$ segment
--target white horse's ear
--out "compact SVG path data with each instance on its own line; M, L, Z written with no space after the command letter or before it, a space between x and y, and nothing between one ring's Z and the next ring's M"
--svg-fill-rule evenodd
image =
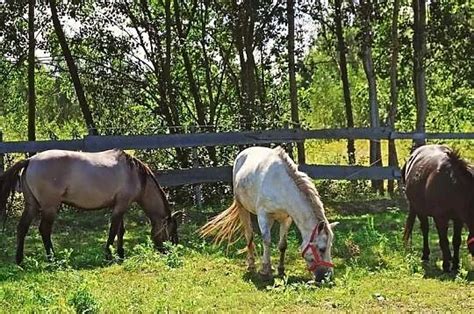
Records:
M333 222L329 224L332 231L339 223L338 221L337 221L335 222Z

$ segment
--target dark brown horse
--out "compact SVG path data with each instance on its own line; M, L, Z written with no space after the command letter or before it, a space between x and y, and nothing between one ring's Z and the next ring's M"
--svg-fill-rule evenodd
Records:
M426 261L429 259L428 216L433 217L439 234L439 242L443 257L443 271L449 272L452 260L452 270L457 270L459 266L459 250L461 242L462 227L465 223L469 231L467 242L468 248L474 260L474 168L460 157L459 153L444 145L425 145L416 149L402 169L402 179L405 184L406 193L409 203L409 213L406 223L404 234L405 244L409 240L416 217L419 217L423 238L423 252L422 259ZM452 258L447 235L449 220L453 220L454 231L452 240L454 253Z
M156 178L148 166L136 158L120 150L111 150L95 153L91 153L56 150L50 150L38 154L30 158L17 162L0 177L0 214L6 214L6 206L9 195L14 192L19 183L25 199L25 208L17 228L17 242L16 263L21 263L23 259L24 240L30 225L34 218L39 215L41 219L39 229L48 258L54 253L51 238L52 226L61 203L68 204L86 210L90 210L108 207L112 208L111 222L109 234L105 247L107 258L111 258L110 247L118 234L117 245L117 252L120 257L124 257L123 238L125 230L123 220L124 213L132 203L137 202L144 210L151 222L152 227L151 236L157 249L163 249L163 242L169 240L174 243L178 242L176 213L172 214L166 197Z

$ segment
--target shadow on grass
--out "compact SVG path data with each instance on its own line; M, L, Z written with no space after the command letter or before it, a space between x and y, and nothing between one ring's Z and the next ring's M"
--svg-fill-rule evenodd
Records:
M442 281L453 281L458 277L459 271L455 271L445 272L434 263L427 262L423 262L422 267L424 271L424 278L436 279ZM474 271L468 271L466 277L462 278L468 282L473 282L474 280Z
M272 286L275 282L274 278L270 279L266 279L262 278L262 276L256 272L246 272L243 276L243 280L248 281L253 283L255 287L259 290L266 290L268 286Z
M331 210L332 209L334 213L341 214L350 214L352 215L376 213L385 213L389 211L394 208L397 208L405 212L407 211L407 207L405 199L400 198L388 199L361 200L335 201L328 200L325 202Z
M256 272L246 272L243 276L243 280L253 283L255 287L259 290L271 290L274 286L277 278L283 278L280 276L275 276L270 279L266 279ZM303 276L296 276L292 275L286 278L285 285L295 285L306 284L310 281L307 277Z
M110 209L90 211L78 211L74 209L61 210L54 224L52 235L52 239L56 256L56 261L52 263L47 262L44 249L38 229L39 219L33 222L25 239L25 259L21 268L15 264L16 241L16 226L20 217L10 217L6 224L4 232L0 233L0 281L11 280L19 280L28 275L33 275L40 272L53 272L65 267L76 270L100 268L119 262L119 260L107 261L105 257L104 247L110 224ZM150 233L150 224L141 210L133 208L126 212L125 219L126 231L124 244L126 257L138 243L146 243Z

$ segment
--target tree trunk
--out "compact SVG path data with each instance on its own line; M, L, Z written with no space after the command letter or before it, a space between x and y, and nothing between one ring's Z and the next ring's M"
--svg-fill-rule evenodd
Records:
M397 112L398 97L397 82L397 67L399 47L398 32L398 18L400 6L400 0L394 0L394 5L392 17L391 34L391 39L392 43L391 47L390 74L390 105L388 119L387 123L390 128L395 129L395 123ZM389 166L399 167L395 142L393 139L389 139L388 145L389 161ZM389 180L387 188L389 193L393 196L394 190L394 180Z
M55 32L57 36L65 59L67 64L76 93L77 98L88 129L90 135L97 135L98 133L94 123L92 115L86 99L82 85L78 74L78 70L73 58L70 50L63 30L59 19L57 9L56 0L49 0L50 5L53 24Z
M36 103L35 82L35 28L34 19L35 0L29 0L28 15L28 141L36 141L35 130Z
M417 108L416 125L416 131L425 133L425 126L427 111L427 101L425 81L425 67L424 63L426 52L426 5L425 0L414 0L412 1L414 16L414 25L413 46L414 50L413 63L413 80L416 104ZM413 145L417 147L425 144L425 138L421 139L415 139Z
M299 114L298 109L297 88L296 84L295 69L295 54L294 50L295 34L294 7L294 0L287 0L287 7L288 29L288 46L289 78L290 94L291 112L291 116L293 124L293 128L300 128ZM305 164L305 159L304 142L297 142L298 162L300 164Z
M208 108L202 100L198 84L195 78L191 61L188 52L186 44L186 40L183 28L180 12L180 6L179 1L174 1L174 8L176 28L180 47L181 47L181 54L183 58L185 68L190 87L192 98L193 96L197 117L198 130L202 130L202 128L208 125L206 117L207 108ZM212 146L207 146L206 149L209 153L209 157L213 165L217 165L218 161L217 160L216 148ZM210 69L206 69L206 73L210 73ZM207 83L211 84L209 76ZM204 131L208 131L206 128Z
M191 94L194 100L196 111L197 117L197 121L198 125L202 126L206 126L206 109L200 95L199 88L194 76L191 62L188 53L184 36L183 28L180 13L180 8L179 1L174 1L174 10L176 27L181 54L183 58L185 68L190 87ZM166 6L167 10L169 9L167 4ZM170 2L167 0L166 3Z
M360 11L359 17L361 21L361 30L362 34L361 39L361 52L363 65L368 84L369 94L369 100L370 124L371 128L377 128L380 126L380 122L378 104L377 95L376 78L373 63L371 47L372 41L371 32L372 32L370 19L372 12L371 4L369 1L361 0L359 9ZM381 151L380 141L370 141L370 165L382 166ZM374 190L383 193L383 180L372 180L372 186Z
M255 63L253 52L254 26L255 22L252 1L247 0L242 3L238 3L234 0L232 4L235 19L233 29L234 42L239 56L240 70L240 76L241 94L239 98L240 102L240 123L242 128L248 130L252 128L255 114L256 114L255 105L256 84Z
M335 14L336 34L338 43L339 61L340 72L343 89L347 123L347 127L351 128L354 127L354 124L352 108L350 93L350 89L347 68L346 51L346 47L344 39L342 23L341 0L335 0ZM349 164L355 164L356 161L355 156L355 149L354 140L350 139L349 138L347 146L348 158Z

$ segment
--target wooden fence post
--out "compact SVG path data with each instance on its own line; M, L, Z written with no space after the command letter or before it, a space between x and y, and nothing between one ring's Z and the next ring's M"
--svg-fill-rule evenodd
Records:
M193 186L194 192L194 201L195 205L199 208L201 208L203 203L202 189L202 185L200 184L196 184ZM198 168L199 166L198 151L197 153L198 149L197 147L193 147L192 149L193 167L194 168ZM195 127L191 125L190 129L191 133L195 133Z

